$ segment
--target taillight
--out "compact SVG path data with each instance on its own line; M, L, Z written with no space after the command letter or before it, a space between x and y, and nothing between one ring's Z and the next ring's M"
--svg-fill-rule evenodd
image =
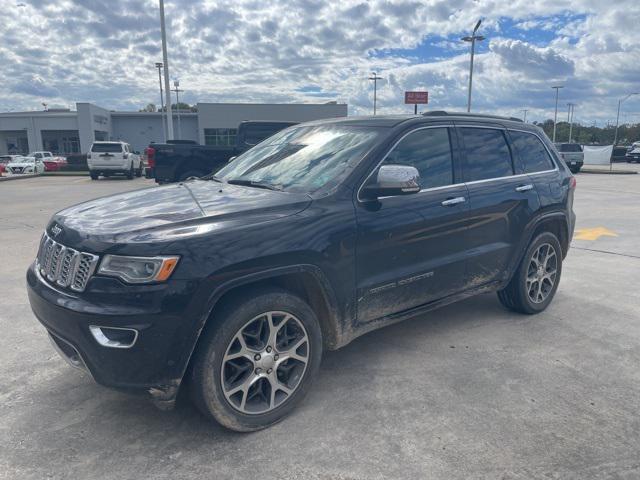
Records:
M570 179L570 189L575 189L577 185L577 182L575 177L573 175Z
M151 168L155 168L155 149L152 147L147 147L145 150L145 154L146 152L148 166Z

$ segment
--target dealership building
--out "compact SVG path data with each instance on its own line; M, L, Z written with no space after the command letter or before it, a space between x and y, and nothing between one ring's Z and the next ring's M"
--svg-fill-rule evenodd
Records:
M46 111L14 112L0 113L0 154L26 154L31 151L46 150L62 155L87 152L93 141L108 140L120 140L131 144L134 150L142 151L149 143L165 141L164 126L167 116L157 112L135 112L113 111L88 103L76 103L76 111L61 109L50 109ZM194 141L209 145L233 145L239 123L246 120L259 120L301 122L347 115L347 105L332 102L321 104L252 104L230 103L197 103L197 112L173 112L174 138Z

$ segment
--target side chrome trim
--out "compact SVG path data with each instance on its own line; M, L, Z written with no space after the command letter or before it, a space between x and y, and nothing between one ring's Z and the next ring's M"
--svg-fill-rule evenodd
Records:
M538 133L526 130L501 126L489 125L453 124L455 125L436 125L421 127L415 129L408 132L395 142L393 146L389 149L382 159L372 170L363 181L358 189L357 196L357 202L364 203L367 201L360 198L360 193L363 187L388 156L405 137L413 133L421 130L437 128L459 128L457 127L491 129L505 131L516 131L533 135L542 143L555 167L554 169L546 170L537 172L517 174L504 177L498 177L468 182L464 182L448 185L424 189L421 189L416 195L426 192L441 190L468 185L472 185L506 179L521 178L558 172L559 168L552 153L549 148L539 135ZM377 199L382 200L389 198L396 198L396 196L384 196Z

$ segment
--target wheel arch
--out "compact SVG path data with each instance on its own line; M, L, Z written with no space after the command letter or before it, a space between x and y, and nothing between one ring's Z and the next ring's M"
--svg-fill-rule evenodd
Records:
M200 330L193 345L191 357L197 348L204 329L215 325L216 320L215 314L225 303L233 301L241 295L267 287L277 287L297 295L307 302L316 314L319 322L323 338L323 346L328 349L335 349L340 345L342 333L341 320L336 298L329 280L318 266L309 264L302 264L271 269L239 277L224 283L213 291L208 301L207 312L202 322Z
M540 233L545 231L549 231L557 237L560 243L562 251L562 258L564 259L568 252L570 240L570 235L569 220L565 212L554 211L542 214L538 216L530 223L522 240L518 247L517 254L513 256L512 264L510 265L509 274L504 283L504 285L508 284L515 273L531 241Z

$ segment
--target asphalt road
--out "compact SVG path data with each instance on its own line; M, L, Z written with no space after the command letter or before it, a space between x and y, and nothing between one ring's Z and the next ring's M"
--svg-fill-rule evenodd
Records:
M514 479L636 479L640 477L640 181L640 176L579 175L576 196L579 234L565 263L559 291L549 310L537 316L520 316L503 310L494 295L484 295L366 335L341 350L325 354L319 377L305 402L289 419L267 430L252 434L233 434L207 421L186 401L171 412L160 412L143 398L117 393L96 385L57 356L28 306L24 277L47 219L60 208L83 200L148 185L150 181L109 179L93 183L87 178L40 178L0 183L0 475L2 479L175 478L297 479Z

